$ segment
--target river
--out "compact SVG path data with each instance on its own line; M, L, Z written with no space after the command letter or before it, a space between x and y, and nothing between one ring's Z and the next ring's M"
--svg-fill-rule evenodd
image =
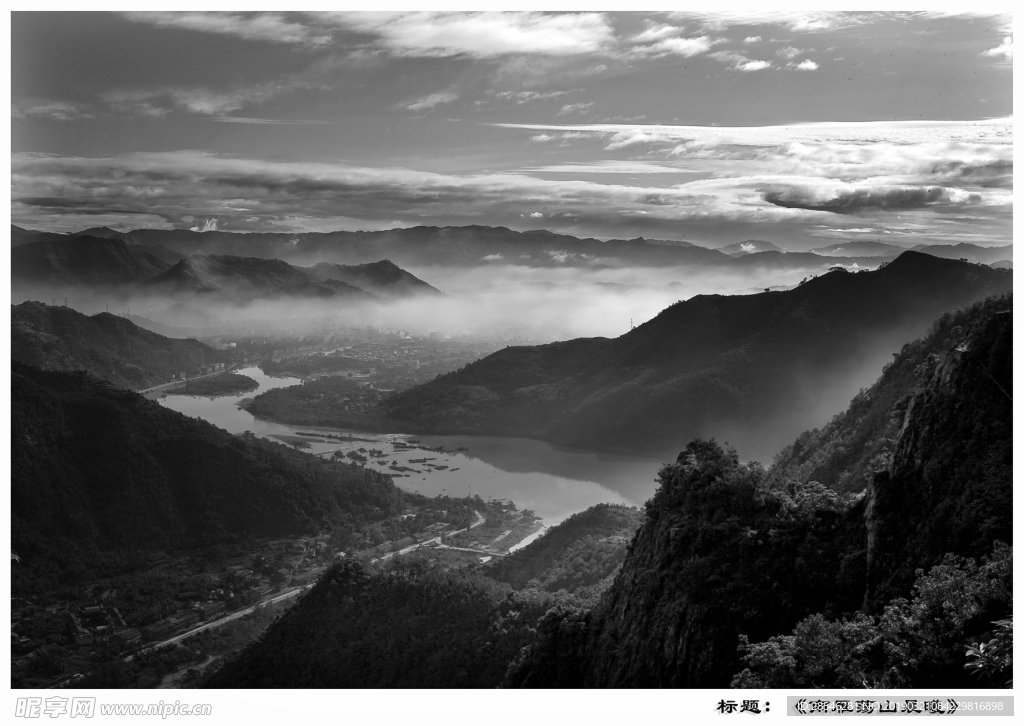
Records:
M257 381L261 386L254 392L216 398L170 395L158 399L163 405L187 415L202 418L234 434L246 431L269 438L275 435L293 436L300 432L353 436L359 441L342 441L310 437L307 452L328 456L339 450L344 452L375 449L384 453L368 459L365 466L393 475L397 487L429 496L444 495L510 499L521 509L532 509L548 527L601 501L640 506L654 493L656 474L662 462L655 459L564 448L533 440L501 437L437 436L369 433L316 427L283 425L257 419L238 405L239 401L271 389L300 384L301 379L270 377L254 366L236 371ZM403 446L411 439L419 441L418 447L443 448L443 452ZM399 476L389 466L413 468Z

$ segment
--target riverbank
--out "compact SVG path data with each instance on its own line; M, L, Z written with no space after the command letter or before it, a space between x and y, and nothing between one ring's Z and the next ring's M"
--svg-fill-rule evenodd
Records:
M226 372L209 378L196 379L185 382L182 386L166 391L166 395L199 396L208 397L231 396L251 392L257 390L261 384L248 376L230 372Z

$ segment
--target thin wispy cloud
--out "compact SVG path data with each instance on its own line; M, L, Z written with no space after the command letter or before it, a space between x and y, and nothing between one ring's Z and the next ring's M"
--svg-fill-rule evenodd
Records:
M467 56L489 58L512 54L528 54L566 56L597 52L611 42L614 36L612 28L605 16L599 13L575 13L555 15L532 12L486 12L464 13L424 12L404 13L356 12L323 14L319 18L344 28L373 36L380 47L395 55L416 56Z
M459 94L453 90L446 90L429 94L413 101L400 104L400 107L414 112L430 110L440 105L450 103L458 99Z
M73 102L31 99L15 99L12 103L12 117L20 119L45 119L60 121L90 120L95 118L87 106Z
M187 12L144 11L123 13L125 18L132 21L162 27L233 36L250 40L314 46L322 46L331 42L331 37L303 24L287 21L279 13Z
M207 119L214 122L231 123L265 125L323 125L332 123L327 121L259 118L247 117L219 116Z
M858 26L873 21L872 15L879 14L835 11L788 11L767 10L763 11L731 11L703 12L683 11L672 13L674 17L700 25L711 30L721 31L734 26L745 26L758 25L782 27L797 33L812 33L823 32Z
M578 113L585 113L593 109L594 103L576 103L574 104L569 104L563 105L556 115L560 116Z

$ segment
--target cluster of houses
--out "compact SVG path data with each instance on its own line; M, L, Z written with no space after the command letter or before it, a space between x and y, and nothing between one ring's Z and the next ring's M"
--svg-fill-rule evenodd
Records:
M397 553L409 547L416 545L424 545L439 541L450 529L452 525L442 522L427 526L421 531L393 542L388 541L374 547L352 553L352 557L360 561L369 562L393 553Z
M215 363L199 366L198 372L193 374L193 376L216 373L225 369L225 363ZM180 372L172 374L172 380L187 380L189 376L186 371L180 371Z

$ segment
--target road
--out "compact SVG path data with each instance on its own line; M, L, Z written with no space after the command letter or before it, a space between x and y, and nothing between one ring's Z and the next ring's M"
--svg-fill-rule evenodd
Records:
M465 529L451 532L446 532L434 538L417 543L396 552L391 552L369 561L370 562L379 562L388 560L396 555L400 555L408 553L427 545L435 543L439 546L446 547L440 543L442 538L457 535L482 525L486 521L485 517L478 512L473 511L477 518L475 522Z
M141 650L138 654L160 647L173 644L205 630L218 627L226 623L253 612L256 608L266 604L276 603L287 598L294 597L303 591L303 587L297 587L268 600L260 602L241 610L236 611L217 620L209 622L164 641L152 644ZM133 656L128 656L125 660L130 661Z
M185 380L176 380L153 387L145 389L141 389L135 392L143 395L167 389L171 387L181 385L187 382L218 375L234 369L234 366L223 370L184 379Z

